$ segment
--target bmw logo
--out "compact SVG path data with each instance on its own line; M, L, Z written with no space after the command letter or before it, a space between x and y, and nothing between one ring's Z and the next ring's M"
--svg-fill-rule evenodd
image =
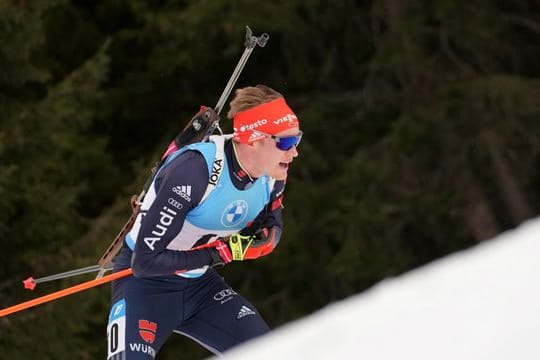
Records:
M246 201L242 200L236 200L227 206L224 211L222 215L221 220L222 224L226 227L233 227L239 224L246 218L248 211L248 206Z

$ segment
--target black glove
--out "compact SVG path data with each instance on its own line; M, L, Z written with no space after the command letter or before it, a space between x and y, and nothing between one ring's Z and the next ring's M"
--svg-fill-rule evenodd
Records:
M264 211L259 214L248 226L240 231L240 235L247 236L251 236L260 237L262 230L266 229L270 230L276 223L276 218L272 212Z

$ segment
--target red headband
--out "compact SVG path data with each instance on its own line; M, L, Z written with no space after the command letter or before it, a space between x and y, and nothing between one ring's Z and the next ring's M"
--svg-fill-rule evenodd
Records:
M273 135L291 128L299 127L299 123L297 117L287 104L283 98L280 98L264 103L238 113L234 116L233 123L234 130L233 137L236 141L243 143L251 143L266 137L253 131L259 130L264 133Z

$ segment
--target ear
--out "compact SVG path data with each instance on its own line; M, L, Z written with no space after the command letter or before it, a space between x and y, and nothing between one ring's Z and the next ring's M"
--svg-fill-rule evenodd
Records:
M247 144L253 149L257 149L263 145L263 143L264 139L259 140L255 141L250 144Z

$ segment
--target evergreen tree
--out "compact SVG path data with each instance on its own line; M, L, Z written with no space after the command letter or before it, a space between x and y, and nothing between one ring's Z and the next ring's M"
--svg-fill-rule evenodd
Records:
M249 1L178 2L133 0L83 1L54 0L37 2L5 1L0 4L0 160L0 236L5 254L0 272L1 307L41 294L24 294L19 282L27 274L46 275L94 263L129 216L128 196L139 191L154 160L201 104L213 107L241 54L245 26L271 35L267 46L252 55L237 85L266 84L284 93L301 120L305 136L290 171L285 198L283 239L272 255L254 262L232 265L222 270L231 284L253 302L273 327L311 312L335 300L364 290L382 279L399 274L444 255L476 244L535 215L539 207L540 110L537 99L540 88L538 5L533 2L402 1L396 0L316 2L294 1L264 3ZM109 289L105 286L0 320L0 351L5 357L28 358L34 354L43 359L104 358ZM209 353L186 338L176 337L159 353L162 359L206 357ZM73 279L41 286L43 294L83 280ZM223 118L222 127L229 132L231 123Z

